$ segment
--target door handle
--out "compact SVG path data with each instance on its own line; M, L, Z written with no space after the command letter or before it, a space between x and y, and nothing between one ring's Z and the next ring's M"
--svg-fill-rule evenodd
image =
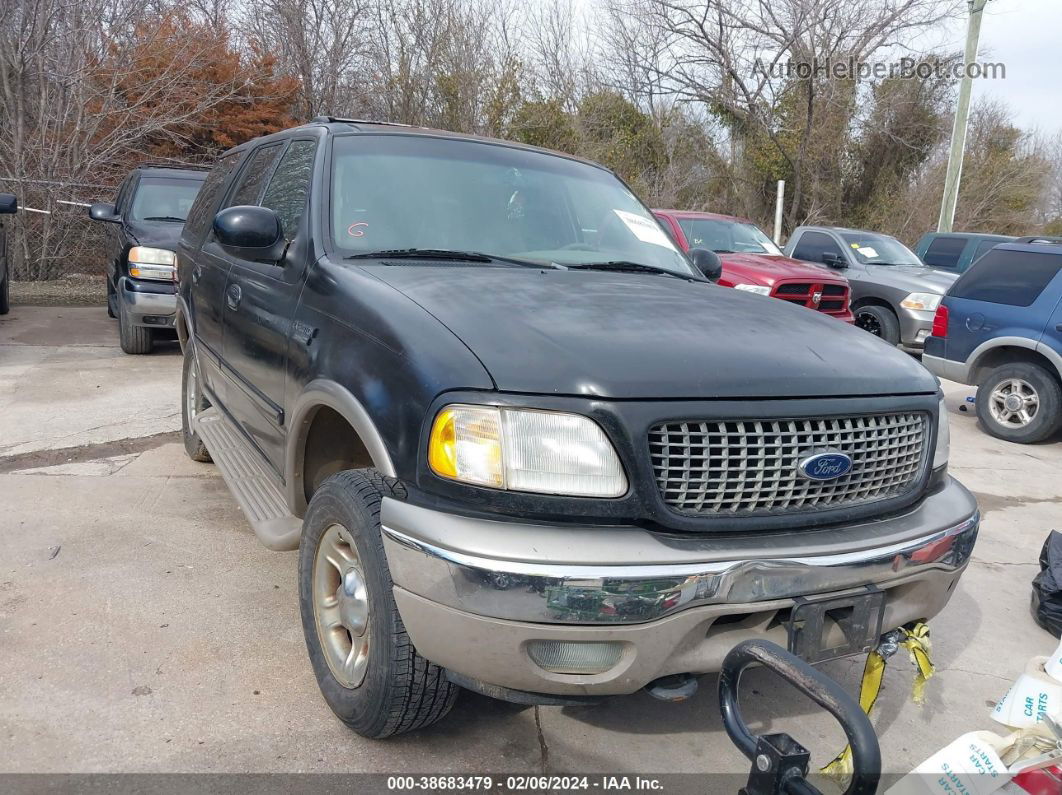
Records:
M307 346L311 345L320 330L316 327L312 327L307 324L300 321L295 321L292 326L292 331L294 336Z
M1055 329L1056 331L1061 332L1062 332L1062 323L1058 323L1060 324L1056 324Z
M191 275L191 279L194 284L198 284L202 277L202 267L198 264L194 266Z
M238 284L232 284L227 288L226 295L226 303L229 309L236 310L240 303L242 296L242 291Z

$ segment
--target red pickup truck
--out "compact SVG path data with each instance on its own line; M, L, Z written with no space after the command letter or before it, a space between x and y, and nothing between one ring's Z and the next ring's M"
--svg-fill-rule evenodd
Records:
M850 291L848 281L843 275L823 267L786 257L767 235L748 219L712 213L669 210L653 210L655 214L683 250L702 248L713 250L719 255L724 270L718 284L777 298L828 314L849 323L855 322L850 308Z

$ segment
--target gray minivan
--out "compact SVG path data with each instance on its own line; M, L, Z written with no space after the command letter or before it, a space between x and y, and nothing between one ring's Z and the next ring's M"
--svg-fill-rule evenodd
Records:
M920 350L931 331L933 316L943 296L958 275L928 267L909 249L895 238L881 233L837 227L801 226L794 231L785 249L786 256L843 270L851 286L851 305L856 325L892 344Z

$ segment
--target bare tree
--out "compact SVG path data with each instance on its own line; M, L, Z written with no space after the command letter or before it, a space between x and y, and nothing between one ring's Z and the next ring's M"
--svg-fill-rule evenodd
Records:
M373 15L369 0L258 0L246 8L242 20L244 33L253 42L278 58L283 70L298 79L301 87L295 115L307 120L320 113L340 114L354 110L350 97L370 87L358 85L369 77L362 68L369 56L370 37Z

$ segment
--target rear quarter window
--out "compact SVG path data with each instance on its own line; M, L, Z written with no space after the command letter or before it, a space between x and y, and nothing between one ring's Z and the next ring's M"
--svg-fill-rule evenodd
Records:
M922 260L931 267L944 268L953 270L957 268L960 257L967 243L966 238L942 236L934 239L930 244Z
M993 249L982 257L956 281L949 292L952 297L1016 306L1029 306L1034 303L1044 289L1057 275L1062 267L1062 255L1050 253L1035 253Z

